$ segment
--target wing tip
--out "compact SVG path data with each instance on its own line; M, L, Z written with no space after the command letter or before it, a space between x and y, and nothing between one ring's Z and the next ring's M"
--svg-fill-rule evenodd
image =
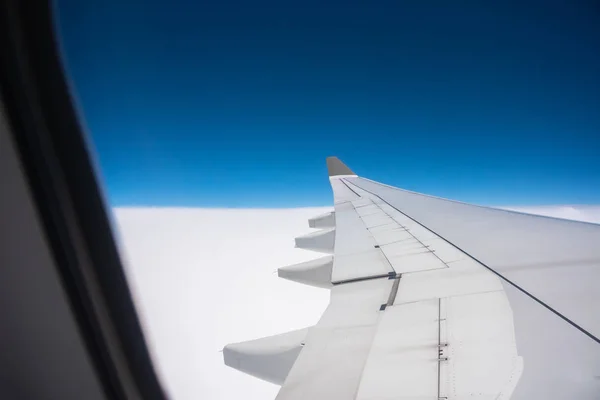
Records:
M329 177L341 175L357 175L338 158L334 156L331 156L326 159Z

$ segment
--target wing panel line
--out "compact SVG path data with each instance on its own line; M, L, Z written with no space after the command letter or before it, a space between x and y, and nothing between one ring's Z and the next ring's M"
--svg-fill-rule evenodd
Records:
M400 280L403 274L399 274L394 278L394 282L387 301L386 306L392 306L394 303L399 287Z
M396 276L396 271L393 265L383 250L379 247L377 247L380 252L383 256L393 271L393 276ZM347 182L346 183L345 179L341 178L340 181L350 190L354 193L360 198L362 198L355 190L351 188ZM362 220L361 216L357 214L357 216ZM392 276L389 274L387 275L382 275L385 276ZM370 228L365 228L369 231L370 231ZM335 282L338 283L346 283L344 282ZM356 208L354 208L355 213L356 212ZM365 278L359 278L359 280L360 280ZM381 209L378 205L377 208ZM386 212L382 210L384 213ZM379 225L377 226L381 226L383 225Z
M343 284L359 282L364 281L376 279L386 278L391 279L395 277L397 273L393 272L389 272L391 273L385 274L373 275L371 276L355 278L338 281L332 282L332 285L336 286L339 285Z
M424 248L429 249L429 246L426 245L409 230L404 226L397 221L392 217L377 204L373 203L375 205L386 215L391 218L405 231L409 233L415 240L421 244ZM431 253L441 262L449 269L448 263L440 258L434 251L429 250L427 251ZM341 179L342 183L343 183L351 190L359 196L361 196L349 186L354 184L345 181L345 179ZM372 194L376 196L396 210L405 215L405 214L395 208L388 203L380 197L369 191L365 189L361 188L360 189ZM386 258L394 270L392 263L389 260L384 251L381 251ZM377 225L367 229L369 230L374 227L386 225L387 224ZM435 234L441 238L438 234L430 230L431 232ZM429 230L428 228L420 224L420 225ZM391 244L396 242L392 242L386 244ZM414 221L410 216L409 218ZM360 215L359 218L363 218Z
M346 179L340 178L340 181L350 190L357 196L360 198L363 197L359 195L355 190L351 188L345 180Z

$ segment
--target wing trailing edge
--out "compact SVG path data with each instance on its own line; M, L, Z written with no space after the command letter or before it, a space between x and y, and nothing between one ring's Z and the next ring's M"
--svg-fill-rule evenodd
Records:
M297 248L315 251L328 254L332 254L334 250L335 232L335 228L330 228L314 232L295 238L295 247Z
M308 222L310 228L322 229L335 227L335 213L334 211L319 215L309 219Z
M223 348L223 353L224 363L228 366L245 373L258 378L278 385L282 385L301 351L308 332L308 328L296 330L285 333L244 342L229 344Z
M330 288L333 286L331 281L333 262L333 256L326 256L317 259L297 264L279 268L278 271L278 276L285 279L312 286L324 288Z

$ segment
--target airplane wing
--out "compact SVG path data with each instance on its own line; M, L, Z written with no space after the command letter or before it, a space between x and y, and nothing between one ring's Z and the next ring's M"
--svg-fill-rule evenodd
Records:
M309 226L322 230L296 239L296 246L329 254L316 260L279 269L279 277L330 289L330 304L315 327L224 347L225 364L282 386L277 400L316 399L340 400L411 399L600 399L600 225L545 217L473 205L403 190L357 176L337 158L329 157L327 163L334 199L334 212L310 219Z

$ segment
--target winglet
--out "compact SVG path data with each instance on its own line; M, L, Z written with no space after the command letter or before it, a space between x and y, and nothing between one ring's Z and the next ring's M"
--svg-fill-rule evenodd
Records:
M328 174L331 178L333 176L344 175L357 175L353 171L348 168L345 164L336 157L327 157L327 162Z

